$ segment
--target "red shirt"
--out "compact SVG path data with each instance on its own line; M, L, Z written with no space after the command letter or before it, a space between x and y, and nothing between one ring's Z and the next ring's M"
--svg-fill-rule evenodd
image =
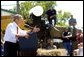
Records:
M82 42L83 42L83 38L82 34L79 34L78 32L77 36L76 41L77 39L78 44Z

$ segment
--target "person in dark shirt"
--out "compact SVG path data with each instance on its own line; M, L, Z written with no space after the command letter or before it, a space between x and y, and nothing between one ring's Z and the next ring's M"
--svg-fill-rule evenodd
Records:
M49 22L49 29L48 27L47 32L48 38L51 38L50 31L52 26L55 26L56 22L56 10L52 8L54 7L50 7L50 9L46 11L46 15Z
M71 26L75 26L77 23L76 19L72 17L74 16L72 14L71 17L69 21L69 25Z
M56 23L56 11L57 10L53 9L53 7L52 7L46 12L49 23L50 24L52 25L52 23L54 26ZM54 20L54 24L53 24L53 19Z
M40 28L36 27L34 27L28 34L30 39L25 39L19 38L19 42L20 48L21 56L36 56L38 54L36 53L38 46L38 41L37 32L41 31L40 30Z
M72 34L72 38L73 36L72 40L75 41L76 39L76 27L75 27L77 23L76 19L72 17L74 16L72 14L71 17L69 21L69 30ZM72 26L72 27L71 28L71 26Z
M30 15L31 20L32 20L34 25L41 25L41 16L35 16L32 12Z
M72 37L72 34L67 30L69 29L65 29L65 30L62 35L63 41L63 45L66 50L67 50L69 55L71 54L72 49L71 45L72 46L71 44L70 37Z
M77 45L76 36L77 28L75 27L77 23L76 19L72 16L74 15L69 16L71 17L69 21L69 30L72 34L71 41L72 39L72 45L73 49L72 47L73 51L75 49L77 49Z

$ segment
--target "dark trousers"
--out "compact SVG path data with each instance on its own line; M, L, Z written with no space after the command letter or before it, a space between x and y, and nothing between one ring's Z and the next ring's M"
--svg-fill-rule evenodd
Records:
M56 18L52 19L48 19L49 23L49 24L53 24L52 20L54 20L54 26L56 23Z
M68 52L69 55L71 55L72 49L72 42L68 41L67 42L63 42L64 47Z
M16 43L14 43L6 41L4 45L4 56L17 56L18 44Z
M36 56L37 54L36 50L31 50L33 51L20 51L20 56Z

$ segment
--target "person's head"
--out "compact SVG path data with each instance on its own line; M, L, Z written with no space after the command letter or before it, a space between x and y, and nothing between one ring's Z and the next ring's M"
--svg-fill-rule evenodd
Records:
M80 46L83 47L83 43L81 41Z
M51 39L49 39L48 38L47 43L51 43Z
M79 47L77 48L80 48L80 44L76 45Z
M78 28L77 33L82 33L82 31L83 30L79 29Z
M68 28L65 28L65 32L68 32Z
M82 42L78 44L78 48L83 47L83 43Z
M50 7L51 11L53 8L54 7Z
M81 50L83 49L83 43L82 42L78 44L78 49Z
M19 26L23 25L24 23L23 17L19 14L16 14L12 16L13 21Z
M39 30L41 29L37 27L37 32L41 31Z
M73 15L71 15L71 18L73 18Z
M47 43L52 45L53 44L53 40L51 39L49 39L48 38Z

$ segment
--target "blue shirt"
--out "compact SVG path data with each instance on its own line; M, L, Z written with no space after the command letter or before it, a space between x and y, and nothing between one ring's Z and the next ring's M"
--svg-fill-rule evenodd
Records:
M38 41L37 34L32 32L28 33L30 36L28 39L24 38L19 38L19 40L20 50L26 50L31 51L32 50L36 50L38 45Z

